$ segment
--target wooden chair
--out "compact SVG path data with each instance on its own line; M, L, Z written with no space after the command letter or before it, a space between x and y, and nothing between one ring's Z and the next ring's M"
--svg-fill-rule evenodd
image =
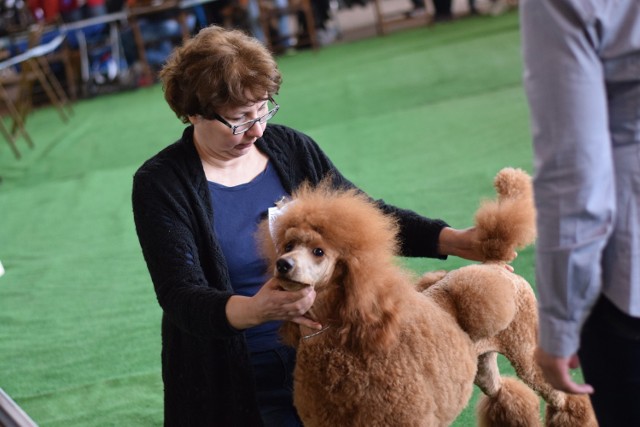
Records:
M65 38L65 34L58 35L49 42L41 44L42 26L37 26L30 29L26 51L0 61L0 99L13 122L10 132L6 129L4 121L0 120L0 132L8 141L17 159L21 156L15 144L17 134L21 133L29 145L33 148L33 142L25 128L26 118L32 109L34 86L36 82L42 87L63 120L67 122L72 111L70 103L62 87L52 71L48 62L46 56L56 51L61 45Z
M28 38L27 49L23 54L14 57L14 61L24 55L24 59L19 62L20 68L20 90L17 108L23 122L26 122L26 118L33 107L33 97L36 80L45 92L51 104L55 107L63 122L67 122L73 112L70 101L60 83L51 69L47 56L57 51L63 45L65 34L59 34L47 43L41 43L44 26L36 25L30 29ZM15 132L15 125L13 131Z
M278 52L284 50L288 47L297 48L305 46L310 46L315 50L320 47L317 37L314 18L310 0L289 0L287 7L281 8L276 6L273 0L258 0L260 12L260 20L266 40L267 47L274 52ZM278 34L271 29L278 28L278 20L284 16L289 17L294 24L296 31L292 31L293 34ZM283 45L286 40L293 40L297 41L291 46ZM301 17L303 25L299 22Z

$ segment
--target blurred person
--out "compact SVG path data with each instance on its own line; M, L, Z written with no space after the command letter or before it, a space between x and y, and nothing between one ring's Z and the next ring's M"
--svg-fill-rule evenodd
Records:
M536 280L539 297L540 331L537 359L548 381L559 390L571 393L589 393L600 426L640 426L640 261L640 2L633 0L608 1L602 0L525 0L520 3L525 83L531 113L535 168L534 184L538 221ZM572 379L570 371L581 365L586 384L579 384Z

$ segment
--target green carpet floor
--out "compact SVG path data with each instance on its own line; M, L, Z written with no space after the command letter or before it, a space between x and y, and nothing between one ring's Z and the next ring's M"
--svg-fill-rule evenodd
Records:
M16 161L5 142L0 141L0 259L7 272L0 280L0 385L40 426L156 426L162 424L162 384L160 376L160 311L140 252L132 220L130 200L132 174L143 161L179 136L182 126L165 104L159 86L77 102L71 123L63 124L53 108L40 109L30 116L27 125L37 146L32 151L19 141L24 157ZM456 227L468 227L481 200L493 196L492 178L501 167L512 166L532 170L527 108L523 91L517 14L511 13L495 18L481 17L412 30L279 58L285 81L277 100L283 106L274 121L291 125L313 136L347 176L376 198L446 220ZM461 260L405 260L408 267L419 271L460 266ZM532 248L521 251L514 268L532 282L533 278ZM474 425L474 398L455 426Z

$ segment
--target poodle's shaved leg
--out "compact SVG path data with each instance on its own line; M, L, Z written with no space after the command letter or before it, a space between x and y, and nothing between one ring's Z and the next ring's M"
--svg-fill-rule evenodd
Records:
M504 355L510 362L514 368L518 377L526 384L537 393L551 406L557 408L562 408L565 403L565 394L554 389L543 378L542 372L534 360L533 353L529 354L516 354L505 348Z
M506 377L502 378L498 369L496 352L490 352L480 355L478 361L478 371L474 383L486 394L480 398L476 407L478 427L536 427L540 426L539 413L539 398L534 392L521 382L513 378Z
M501 387L501 377L497 363L497 352L488 352L478 356L478 369L475 380L474 382L484 394L491 397L497 394Z
M597 427L598 423L587 395L568 395L552 388L544 379L541 370L535 362L532 354L528 357L522 357L518 360L506 352L505 356L509 359L515 369L517 374L521 380L540 395L547 403L545 421L545 426L550 427Z

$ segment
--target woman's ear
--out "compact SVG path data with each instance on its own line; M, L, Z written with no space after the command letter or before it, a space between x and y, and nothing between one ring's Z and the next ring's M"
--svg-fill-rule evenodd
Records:
M194 125L200 121L201 119L202 118L198 115L193 115L195 116L188 116L188 119L191 124Z

